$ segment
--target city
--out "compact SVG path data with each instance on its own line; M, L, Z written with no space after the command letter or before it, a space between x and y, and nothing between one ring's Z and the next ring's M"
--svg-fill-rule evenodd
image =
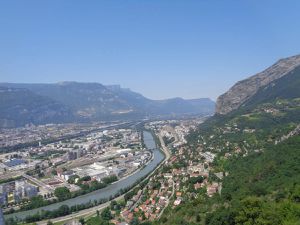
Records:
M181 120L160 120L148 122L137 123L129 127L126 123L118 124L94 125L87 130L87 126L79 124L62 125L58 124L56 128L54 124L38 126L26 127L26 132L21 132L27 137L33 137L27 142L40 141L37 146L21 148L1 155L1 166L3 173L1 177L1 196L0 201L5 215L14 215L14 213L33 209L60 202L104 188L113 183L131 176L145 167L154 157L153 150L145 145L145 131L150 131L154 137L155 143L154 148L159 147L164 154L164 160L145 178L143 188L138 190L136 188L116 200L112 197L109 202L116 205L111 211L116 214L110 219L113 224L131 223L135 218L142 222L147 220L151 221L159 219L167 207L176 207L186 200L186 194L195 196L206 190L208 197L221 190L222 186L220 182L213 182L209 181L210 166L214 159L215 155L209 152L201 152L201 160L194 162L186 158L187 149L185 147L187 143L186 136L200 125L206 119L201 117ZM41 144L45 138L51 136L53 140L61 138L68 134L74 135L73 128L78 133L84 133L81 135L45 144ZM13 140L16 146L20 143L27 144L21 134ZM15 130L10 129L7 135L5 129L1 130L6 138L14 132L19 133L19 128ZM99 210L94 207L83 215L91 215ZM70 217L58 217L55 221L68 221ZM78 218L72 221L78 222L79 218L75 213L73 217ZM99 202L98 208L106 203ZM183 169L179 163L187 165ZM222 178L223 174L219 172L218 176ZM30 217L23 218L30 222ZM36 132L37 129L44 132Z
M40 144L36 147L22 148L17 151L6 153L1 155L1 194L0 203L4 208L4 212L10 212L28 207L28 203L33 197L42 196L46 200L50 202L58 198L54 194L56 189L64 187L72 192L76 192L92 184L98 183L110 177L115 177L116 180L126 177L145 165L152 157L152 153L144 148L141 141L141 133L132 129L113 129L96 132L92 132L84 136L65 140L44 145ZM40 127L34 127L31 133L35 133L37 129L42 129L45 127L50 130L49 134L54 134L53 129L54 125ZM23 140L28 136L29 128L27 128L27 132L24 132L24 137L20 136L14 142L19 144L18 140ZM13 130L9 130L8 134L3 136L9 136ZM55 129L60 131L61 124ZM39 135L40 141L44 140ZM67 129L73 129L74 125ZM50 135L46 134L47 138Z
M10 0L0 2L0 225L300 225L300 13L300 1L256 0L235 1L129 0L98 1L44 0Z

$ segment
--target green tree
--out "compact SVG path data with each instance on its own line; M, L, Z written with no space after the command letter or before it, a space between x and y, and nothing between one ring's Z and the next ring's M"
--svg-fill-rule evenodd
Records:
M107 220L107 221L111 219L112 219L112 217L110 209L108 207L104 209L101 213L101 217L103 220Z
M66 187L59 187L55 189L54 194L58 199L60 201L62 201L70 198L71 196L70 190Z
M242 201L242 205L239 211L238 210L238 214L235 219L238 224L250 224L258 218L261 213L262 209L262 203L260 199L253 197L248 197Z
M140 223L137 217L134 217L132 221L131 220L130 225L139 225Z
M62 216L67 215L70 213L70 209L69 206L65 205L63 205L59 207L57 211L56 209L56 211L58 215L58 216Z
M80 218L79 221L82 225L86 224L85 223L85 222L84 218Z
M267 204L260 199L256 197L248 197L241 201L242 204L240 208L236 209L237 213L235 220L236 224L252 224L265 225L282 224L281 217L280 219L278 214L277 209L273 204Z

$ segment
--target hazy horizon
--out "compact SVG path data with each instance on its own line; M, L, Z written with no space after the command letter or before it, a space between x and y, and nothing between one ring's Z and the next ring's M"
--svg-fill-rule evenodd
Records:
M23 82L19 84L57 84L66 82L66 83L70 82L68 83L97 83L106 86L120 86L122 88L126 89L130 89L130 91L135 92L142 95L147 98L153 100L163 100L175 98L181 98L187 100L199 99L203 98L203 99L207 98L212 100L215 101L217 100L209 97L187 98L186 98L179 96L175 96L168 98L154 99L144 95L143 93L137 91L132 89L133 88L123 86L119 84L105 84L98 82L87 82L81 81L83 82L77 81L58 81L56 82L47 82L43 83L37 82ZM0 82L0 84L3 83L3 84L7 83L18 84L18 82Z
M107 85L116 84L142 94L149 99L162 99L180 97L187 99L202 98L215 99L238 81L260 72L280 59L300 53L298 42L300 35L299 27L300 22L297 9L300 3L295 1L284 2L283 1L239 1L218 2L210 1L171 1L128 1L95 1L85 2L63 1L12 1L0 3L0 27L1 31L0 44L0 82L27 83L56 83L62 81L95 82Z

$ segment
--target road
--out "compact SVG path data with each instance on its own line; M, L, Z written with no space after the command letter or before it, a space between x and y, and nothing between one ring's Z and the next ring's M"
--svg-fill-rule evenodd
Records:
M122 195L112 200L102 204L98 206L93 207L88 209L82 210L79 212L68 215L61 217L56 218L54 219L50 219L50 221L54 223L65 222L70 220L82 218L95 214L98 209L100 211L109 206L111 201L117 201L123 199L125 194ZM49 219L47 220L45 220L37 222L38 225L47 225Z
M171 156L170 151L165 144L165 142L164 142L162 137L160 133L156 135L158 136L158 137L162 147L163 152L165 153L166 157L164 161L167 161L170 157Z
M168 206L170 202L170 199L174 196L175 190L175 183L173 179L172 180L172 193L169 198L166 205L162 210L160 213L157 218L159 219L162 215L164 211Z
M26 174L22 174L23 177L27 179L41 187L45 189L46 190L50 191L54 191L54 188L49 185L48 185L37 179L33 177Z
M162 134L158 134L159 139L161 143L161 145L166 156L166 160L165 161L169 159L171 155L170 151L167 146L166 146L164 141L161 135ZM175 183L173 179L172 180L172 193L170 197L167 202L167 204L162 210L158 216L158 218L160 218L164 211L168 206L171 198L172 198L173 195L174 197L175 187Z

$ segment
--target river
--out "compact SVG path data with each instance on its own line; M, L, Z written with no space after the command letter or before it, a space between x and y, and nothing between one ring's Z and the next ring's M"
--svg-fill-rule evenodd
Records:
M26 216L35 214L43 210L53 210L57 209L62 205L68 205L69 207L80 204L84 203L88 203L90 201L98 200L108 198L115 195L122 189L130 187L140 179L144 177L152 171L164 160L164 156L161 151L156 148L156 144L153 137L151 133L147 131L143 131L144 138L144 142L148 150L149 148L153 153L153 160L148 163L144 168L137 172L108 186L105 188L92 192L88 194L57 203L31 210L19 212L7 215L5 215L5 220L12 217L20 219L24 219Z

